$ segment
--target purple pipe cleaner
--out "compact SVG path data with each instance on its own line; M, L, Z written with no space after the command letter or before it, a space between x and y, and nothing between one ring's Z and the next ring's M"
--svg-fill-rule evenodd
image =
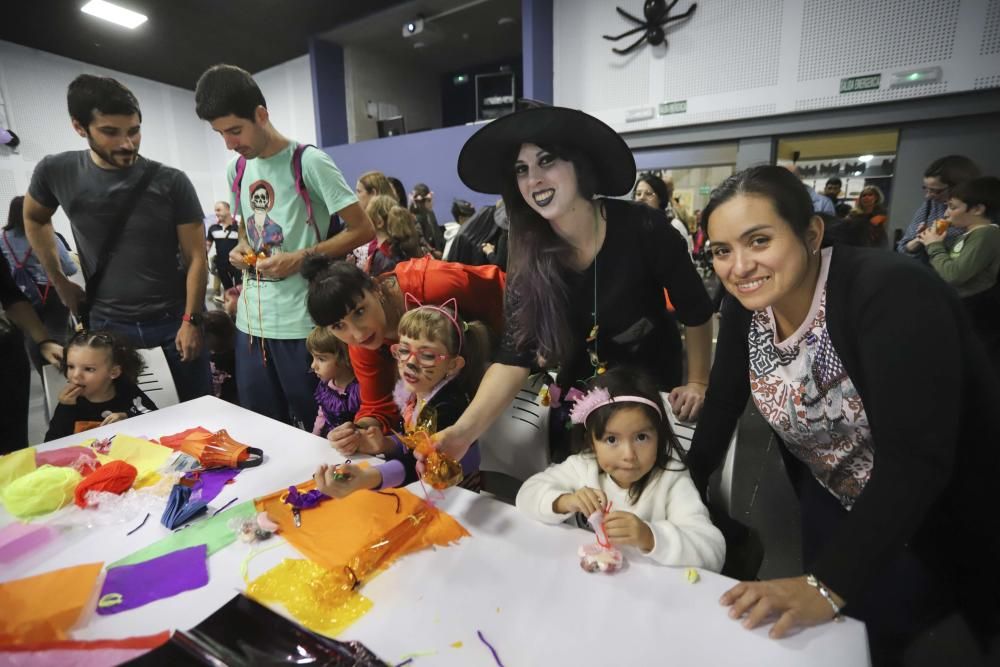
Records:
M299 509L309 509L315 507L321 502L331 497L318 490L314 489L303 494L294 486L289 486L287 496L284 500L285 503Z

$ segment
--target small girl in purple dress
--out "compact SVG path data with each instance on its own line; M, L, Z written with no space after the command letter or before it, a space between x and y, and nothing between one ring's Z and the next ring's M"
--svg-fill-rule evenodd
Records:
M359 386L350 363L347 347L330 332L328 327L314 327L307 339L307 347L312 357L311 369L320 379L314 394L318 408L315 424L312 430L313 434L326 437L331 430L342 423L353 421L360 406L360 393Z

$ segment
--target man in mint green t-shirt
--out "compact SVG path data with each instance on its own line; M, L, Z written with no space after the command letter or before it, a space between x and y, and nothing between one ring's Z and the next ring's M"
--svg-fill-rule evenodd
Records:
M232 65L217 65L204 72L196 86L196 113L224 138L227 148L240 154L228 164L227 179L231 187L236 179L240 162L245 165L232 205L241 216L239 245L229 254L233 266L239 270L247 269L246 256L252 253L257 256L255 268L247 272L237 312L236 379L241 405L261 414L308 429L317 411L313 395L317 381L310 371L310 357L304 342L314 325L306 310L307 282L298 272L307 252L342 257L374 237L373 226L330 156L315 147L301 152L301 171L314 214L310 222L304 197L296 191L293 159L299 144L281 135L271 124L263 95L249 73ZM331 215L337 213L344 225L341 231L327 240Z

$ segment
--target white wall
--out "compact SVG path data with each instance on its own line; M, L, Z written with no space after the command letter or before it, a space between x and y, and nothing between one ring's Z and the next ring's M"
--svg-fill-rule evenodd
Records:
M81 73L110 76L120 81L136 95L143 113L141 154L184 171L194 184L204 210L210 214L214 200L223 198L226 192L224 167L227 157L223 144L195 114L193 92L6 42L0 41L0 92L5 102L10 124L22 141L16 153L0 147L0 208L5 218L10 198L26 193L35 165L47 154L87 148L87 143L72 130L66 106L66 90L69 83ZM73 243L65 213L60 208L54 219L56 229Z
M615 4L603 0L554 0L554 96L556 104L584 109L623 132L870 103L1000 86L1000 0L877 0L701 0L692 16L667 32L668 47L644 44L625 57L612 53L612 46L627 47L641 32L615 43L602 39L603 34L617 35L636 26L615 13ZM943 75L939 83L890 90L892 72L940 65ZM840 94L840 78L882 74L880 89ZM659 103L687 100L686 113L660 116L656 108ZM627 123L627 111L653 108L653 119ZM635 16L642 17L642 1L626 0L617 4ZM672 11L676 15L688 10L693 0L680 0Z
M229 198L224 168L234 154L227 151L221 138L194 113L194 92L6 42L0 40L0 92L11 127L22 140L16 153L0 146L0 222L4 223L9 199L27 191L35 165L47 154L87 148L87 143L72 130L66 106L66 88L81 72L113 77L125 85L136 95L143 113L141 154L184 171L193 183L205 213L210 215L215 201ZM312 85L308 56L302 56L254 75L266 98L274 125L285 135L305 143L316 143ZM73 244L66 215L60 208L54 218L55 227Z
M371 50L351 46L344 49L345 83L348 126L348 143L378 138L376 119L368 117L366 107L368 101L393 104L404 117L407 131L441 127L441 115L440 75L380 54Z
M308 54L253 74L265 97L272 123L278 131L287 137L301 143L316 144L317 138L311 70Z

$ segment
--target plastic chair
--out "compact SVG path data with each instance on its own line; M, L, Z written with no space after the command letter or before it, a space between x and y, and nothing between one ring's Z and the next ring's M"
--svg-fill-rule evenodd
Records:
M169 366L162 348L157 347L137 350L145 363L145 367L138 377L137 385L153 402L159 409L180 403Z
M162 408L179 403L177 391L163 350L159 347L137 350L145 365L138 378L137 386L149 397L158 408ZM65 384L65 378L56 366L46 365L42 369L42 382L45 395L46 416L49 421L58 404L58 397Z
M478 440L481 456L482 489L503 501L512 503L520 486L528 477L547 468L550 462L548 439L549 419L549 408L540 404L539 391L547 383L547 378L541 374L528 378L513 402L497 420Z
M717 478L713 476L708 495L723 509L728 513L731 511L733 470L736 448L738 440L738 427L732 435L723 465ZM667 393L662 393L663 402L666 407L668 419L681 447L685 452L689 449L695 430L695 423L678 421L671 408Z

